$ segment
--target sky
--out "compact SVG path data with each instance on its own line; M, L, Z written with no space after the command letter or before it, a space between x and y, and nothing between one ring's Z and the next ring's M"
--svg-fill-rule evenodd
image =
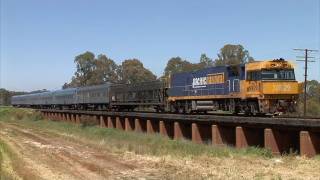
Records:
M172 57L179 56L193 62L198 62L201 54L205 53L211 58L216 58L219 51L225 44L242 44L256 60L274 59L281 57L296 62L296 76L299 81L303 80L303 63L294 61L304 52L294 52L294 48L320 49L320 0L270 0L266 1L246 0L233 1L229 0L163 0L159 1L145 0L39 0L0 0L0 67L0 88L17 91L29 91L41 89L57 90L66 82L70 82L71 78L75 71L74 57L86 51L90 51L96 54L105 54L119 64L125 59L136 58L142 61L145 67L149 69L159 76L162 74L168 60ZM313 53L317 62L309 64L309 79L320 80L320 62L319 53Z

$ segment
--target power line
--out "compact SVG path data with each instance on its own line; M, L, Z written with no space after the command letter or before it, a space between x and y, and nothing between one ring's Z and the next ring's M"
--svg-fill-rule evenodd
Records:
M316 62L313 60L307 60L310 59L314 59L315 57L308 56L309 54L307 53L314 52L318 52L318 50L304 49L294 49L292 50L299 51L303 51L305 52L304 56L297 56L297 58L304 58L304 60L299 59L296 61L304 61L305 63L305 72L304 77L305 75L304 86L304 115L305 117L307 113L306 108L307 110L307 84L308 68L308 63L311 62Z

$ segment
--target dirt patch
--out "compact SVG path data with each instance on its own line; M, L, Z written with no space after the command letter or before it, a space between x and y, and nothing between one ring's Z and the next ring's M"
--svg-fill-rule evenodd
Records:
M266 158L249 156L214 157L202 156L193 156L179 157L167 155L163 156L139 155L132 152L118 152L113 149L108 149L107 142L103 143L96 142L96 145L91 145L71 134L53 131L47 132L38 128L26 127L20 124L0 122L0 138L6 141L19 156L24 166L20 166L19 175L33 177L39 177L39 179L145 179L259 179L263 178L272 179L316 179L320 177L320 170L319 161L296 156L288 157L278 157L270 159Z
M79 142L72 142L58 136L47 135L44 133L31 129L23 128L19 125L0 123L3 130L0 134L0 139L5 139L8 143L23 160L26 165L32 169L32 173L44 179L100 179L120 177L133 177L140 169L145 169L145 165L137 162L138 161L127 161L115 154L88 146ZM153 172L156 173L156 169L148 169ZM144 176L144 173L139 175Z

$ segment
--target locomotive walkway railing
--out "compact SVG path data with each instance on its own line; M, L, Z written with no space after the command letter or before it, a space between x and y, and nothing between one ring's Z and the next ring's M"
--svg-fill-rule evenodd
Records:
M190 115L155 113L129 112L84 111L66 110L53 110L43 109L39 110L45 117L52 120L67 121L77 123L81 123L88 120L102 127L115 128L127 131L131 131L153 133L159 133L174 139L189 139L196 143L204 143L219 146L229 145L238 148L245 148L249 146L254 146L268 148L275 154L295 152L299 153L304 156L311 157L320 154L320 119L279 118L257 117L218 116L216 115Z

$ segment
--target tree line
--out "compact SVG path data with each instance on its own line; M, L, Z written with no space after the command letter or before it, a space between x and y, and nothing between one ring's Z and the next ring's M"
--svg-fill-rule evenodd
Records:
M228 44L221 48L215 59L209 58L205 53L201 54L198 63L192 63L189 61L178 56L169 59L162 75L164 76L158 77L152 72L143 66L143 63L139 60L134 58L124 60L121 64L117 65L115 61L103 54L96 56L91 52L88 51L75 57L74 61L76 65L76 71L71 79L71 82L64 84L62 88L78 87L102 84L106 82L130 84L147 81L153 81L159 78L165 77L171 74L182 72L187 72L194 71L209 67L224 65L233 65L250 62L255 60L250 55L248 50L244 49L243 45L236 45Z
M28 93L26 92L20 92L10 91L3 88L0 88L0 105L10 105L11 103L11 97L17 95L22 95Z
M316 116L320 117L320 82L319 82L315 80L310 80L312 81L308 81L307 86L307 114L310 116ZM298 104L297 115L299 115L303 114L303 107L304 93L299 94L299 98L297 104ZM300 92L303 92L304 90L304 83L299 83Z

